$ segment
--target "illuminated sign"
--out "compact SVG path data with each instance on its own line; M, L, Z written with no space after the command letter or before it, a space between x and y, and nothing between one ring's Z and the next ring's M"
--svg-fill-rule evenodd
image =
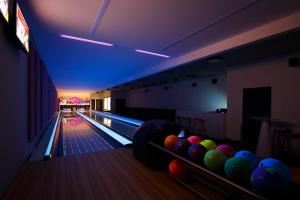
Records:
M9 4L9 0L0 0L0 9L2 14L8 23L9 19L9 13L8 8Z
M62 96L60 97L59 98L59 104L62 105L90 105L90 101L89 97L86 97L85 99L77 97L68 97L70 96L66 97Z
M16 25L16 34L19 39L24 46L28 53L29 49L29 29L25 20L19 7L17 3L17 8Z

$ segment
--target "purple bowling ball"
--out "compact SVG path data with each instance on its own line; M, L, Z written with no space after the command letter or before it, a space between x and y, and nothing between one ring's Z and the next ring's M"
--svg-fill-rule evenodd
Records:
M223 152L226 156L228 158L232 157L233 156L235 152L233 148L230 146L226 144L220 144L222 145L218 145L216 148L216 150Z
M188 140L184 139L178 139L176 143L175 144L175 152L180 155L182 156L186 156L187 154L187 152L189 148L191 145L191 144Z
M196 163L203 163L203 159L205 154L206 154L207 150L203 145L199 144L193 144L189 147L188 152L188 158L192 161Z

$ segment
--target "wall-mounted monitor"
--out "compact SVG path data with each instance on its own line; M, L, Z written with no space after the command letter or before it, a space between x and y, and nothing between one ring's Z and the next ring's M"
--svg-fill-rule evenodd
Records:
M0 7L1 13L7 22L9 21L9 0L0 0Z
M16 6L16 34L18 38L23 45L27 52L29 52L29 29L21 11L21 10L18 4Z

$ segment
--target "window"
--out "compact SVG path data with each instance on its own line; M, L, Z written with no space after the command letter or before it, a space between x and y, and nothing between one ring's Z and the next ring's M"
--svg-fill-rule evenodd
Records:
M106 111L110 111L111 109L111 97L107 97L105 98L104 99L104 110Z

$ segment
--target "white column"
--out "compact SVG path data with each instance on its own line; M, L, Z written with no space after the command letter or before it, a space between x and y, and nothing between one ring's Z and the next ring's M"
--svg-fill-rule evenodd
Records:
M262 119L261 125L258 142L257 146L256 155L263 158L272 156L272 136L270 128L270 123L272 122L268 119Z

